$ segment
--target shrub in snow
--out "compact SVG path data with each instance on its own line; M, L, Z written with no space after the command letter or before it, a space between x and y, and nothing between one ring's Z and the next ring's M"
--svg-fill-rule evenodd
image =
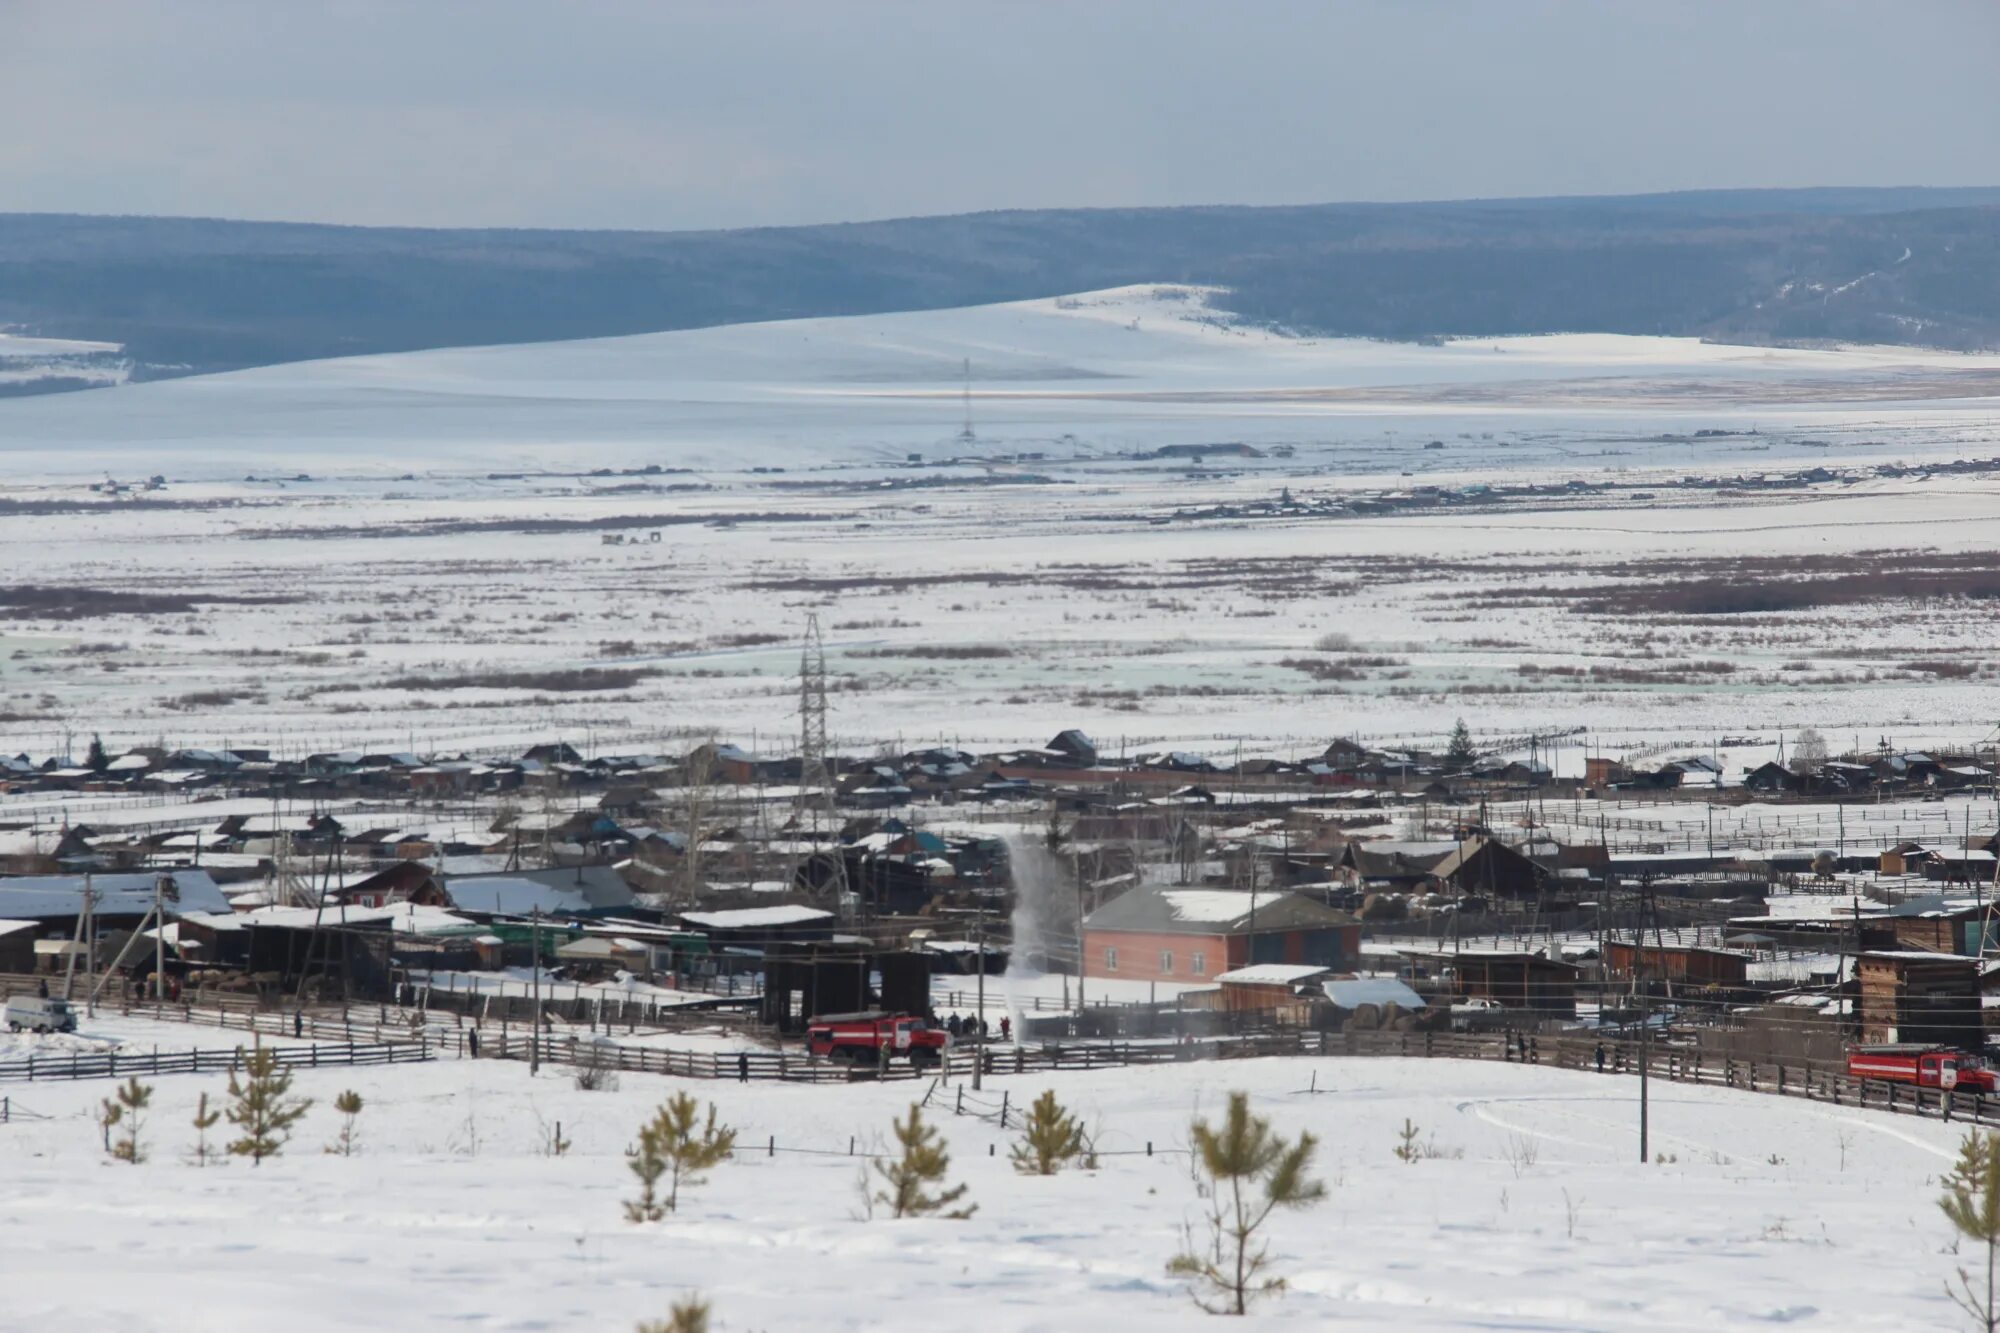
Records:
M692 1296L671 1305L668 1319L643 1322L636 1326L635 1333L708 1333L710 1305L698 1296Z
M236 1070L231 1071L228 1088L231 1103L225 1115L242 1135L227 1146L231 1155L251 1157L254 1167L266 1157L278 1155L289 1138L291 1128L312 1105L310 1100L288 1096L293 1075L280 1065L274 1052L264 1050L259 1039L248 1057L244 1060L241 1080Z
M1268 1275L1268 1246L1259 1238L1263 1227L1278 1208L1305 1208L1325 1198L1325 1186L1308 1175L1318 1140L1305 1132L1292 1144L1273 1134L1269 1121L1250 1114L1247 1093L1233 1092L1222 1124L1216 1127L1197 1117L1190 1134L1196 1172L1208 1207L1204 1220L1206 1235L1198 1244L1190 1227L1186 1250L1169 1262L1168 1272L1188 1279L1193 1300L1209 1313L1243 1315L1252 1299L1284 1290L1284 1278Z
M1958 1270L1959 1289L1946 1288L1953 1301L1986 1333L2000 1329L2000 1300L1996 1300L1996 1259L2000 1259L2000 1136L1975 1130L1967 1133L1954 1166L1944 1179L1945 1191L1938 1204L1960 1235L1985 1247L1984 1291L1965 1268Z
M363 1107L363 1100L359 1094L350 1089L338 1095L334 1103L335 1110L343 1117L339 1132L334 1142L327 1147L326 1153L351 1157L356 1137L356 1121Z
M1044 1091L1030 1107L1023 1136L1010 1151L1016 1169L1023 1174L1052 1176L1066 1165L1084 1158L1089 1151L1082 1125L1057 1102L1053 1089Z
M628 1166L641 1183L641 1195L624 1205L627 1220L637 1223L661 1220L665 1213L676 1209L681 1186L701 1183L701 1174L732 1155L736 1132L732 1127L717 1125L717 1108L710 1103L705 1122L697 1119L698 1105L690 1095L680 1092L662 1106L653 1119L639 1129L638 1144L627 1152ZM665 1200L659 1197L659 1184L663 1177L668 1181Z
M907 1118L893 1124L893 1132L903 1154L890 1162L873 1162L873 1170L883 1185L869 1200L888 1209L890 1216L897 1218L938 1214L954 1220L969 1218L976 1210L976 1205L952 1208L967 1193L965 1184L941 1188L949 1166L949 1156L936 1130L922 1121L920 1105L911 1103Z
M574 1074L574 1086L582 1091L615 1091L620 1086L615 1066L602 1047L593 1043L577 1063Z

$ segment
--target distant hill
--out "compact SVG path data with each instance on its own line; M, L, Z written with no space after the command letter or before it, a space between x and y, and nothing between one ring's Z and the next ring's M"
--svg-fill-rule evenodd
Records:
M1783 190L1413 204L1016 211L823 226L680 233L372 228L165 218L0 213L0 326L39 337L123 343L136 380L367 352L601 336L783 318L953 307L1156 281L1224 285L1239 315L1305 332L1397 338L1579 331L1690 335L1745 342L1865 341L1965 348L2000 346L2000 188ZM89 381L55 376L7 388L76 387Z

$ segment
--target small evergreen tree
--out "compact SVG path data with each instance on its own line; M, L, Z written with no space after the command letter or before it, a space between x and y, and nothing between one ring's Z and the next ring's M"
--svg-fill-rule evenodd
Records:
M1031 1104L1022 1138L1011 1149L1012 1162L1019 1173L1045 1176L1056 1174L1062 1167L1087 1156L1088 1146L1082 1125L1059 1104L1052 1089L1047 1089Z
M151 1102L152 1086L141 1084L134 1076L116 1090L115 1101L107 1100L104 1104L107 1110L109 1124L123 1125L125 1135L110 1145L111 1155L119 1160L135 1165L145 1160L140 1140L143 1114Z
M113 1097L100 1100L100 1108L95 1118L100 1127L103 1151L110 1155L113 1151L110 1131L123 1120L123 1108Z
M1419 1142L1420 1130L1407 1116L1404 1125L1398 1134L1399 1143L1393 1150L1394 1156L1406 1163L1414 1163L1422 1158L1422 1150Z
M230 1155L251 1157L254 1167L266 1157L278 1155L290 1136L290 1129L312 1105L311 1100L289 1097L293 1074L281 1066L274 1052L264 1049L259 1038L243 1064L243 1079L232 1069L227 1090L232 1103L226 1113L229 1122L241 1132L241 1136L227 1145Z
M99 735L94 733L87 752L86 765L91 771L101 773L109 768L110 758Z
M1208 1203L1207 1240L1198 1250L1191 1233L1187 1249L1169 1262L1168 1272L1187 1278L1194 1301L1209 1313L1243 1315L1252 1299L1284 1290L1284 1279L1266 1276L1269 1248L1260 1241L1260 1230L1278 1208L1305 1208L1325 1198L1324 1185L1307 1176L1318 1141L1307 1132L1290 1144L1272 1133L1269 1122L1250 1113L1247 1093L1231 1093L1226 1117L1219 1129L1197 1118L1190 1129L1198 1182Z
M710 1304L698 1296L690 1296L671 1305L668 1319L643 1322L636 1326L635 1333L709 1333Z
M676 1211L680 1187L702 1183L702 1173L733 1155L736 1130L717 1124L717 1108L710 1103L705 1121L698 1120L698 1104L692 1096L680 1092L662 1106L651 1121L641 1127L637 1146L628 1151L628 1166L641 1183L641 1197L625 1204L626 1218L634 1222L660 1221L666 1211ZM658 1183L664 1175L669 1183L664 1201L658 1197Z
M1458 719L1451 735L1446 755L1448 766L1455 770L1469 769L1477 760L1478 752L1468 727L1463 718Z
M352 1156L356 1135L356 1121L364 1103L360 1095L351 1089L337 1095L333 1107L343 1118L336 1140L325 1150L330 1154Z
M197 1143L195 1153L197 1165L205 1167L211 1154L205 1133L221 1119L221 1112L209 1110L207 1097L205 1092L199 1096L197 1109L192 1122L197 1131Z
M873 1169L884 1185L871 1199L888 1208L893 1218L939 1214L954 1220L969 1218L976 1210L976 1205L952 1208L967 1192L965 1184L931 1191L945 1179L950 1160L936 1130L922 1121L920 1106L912 1102L907 1119L894 1123L893 1131L903 1155L892 1162L873 1162Z
M1968 1132L1953 1169L1944 1178L1945 1193L1939 1199L1940 1208L1962 1236L1979 1243L1986 1250L1983 1294L1966 1268L1958 1270L1959 1290L1947 1289L1948 1296L1986 1333L2000 1331L2000 1299L1996 1290L1996 1259L2000 1259L2000 1136L1975 1130Z

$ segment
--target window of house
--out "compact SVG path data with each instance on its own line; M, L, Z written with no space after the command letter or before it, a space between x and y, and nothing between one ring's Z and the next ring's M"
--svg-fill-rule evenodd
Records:
M1116 947L1107 947L1104 952L1105 967L1108 972L1116 972L1118 963Z
M1160 955L1160 975L1171 975L1173 970L1173 955L1171 951L1162 951Z
M1193 975L1200 976L1206 976L1205 952L1196 951L1191 954L1191 970Z

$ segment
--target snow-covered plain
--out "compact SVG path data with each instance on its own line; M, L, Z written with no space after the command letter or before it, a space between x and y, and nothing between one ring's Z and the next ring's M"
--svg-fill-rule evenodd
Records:
M1073 1074L1048 1083L1097 1130L1101 1168L1042 1180L1013 1174L997 1124L950 1114L955 1089L933 1099L977 1215L965 1222L862 1220L850 1139L867 1152L922 1085L782 1086L692 1083L626 1073L618 1090L587 1093L514 1063L458 1061L387 1069L300 1071L296 1090L318 1101L285 1157L200 1170L185 1160L196 1093L220 1094L221 1078L160 1078L146 1135L155 1157L136 1169L104 1159L91 1113L106 1084L15 1086L17 1117L0 1129L9 1206L0 1215L0 1327L160 1330L447 1328L625 1330L689 1291L706 1294L723 1329L1211 1328L1162 1269L1198 1205L1180 1148L1191 1113L1218 1111L1230 1089L1246 1089L1281 1132L1318 1134L1326 1204L1275 1221L1272 1256L1293 1290L1258 1307L1257 1326L1491 1330L1736 1329L1775 1323L1826 1330L1945 1329L1958 1321L1942 1290L1958 1262L1933 1199L1958 1137L1948 1125L1717 1089L1654 1085L1654 1165L1636 1162L1635 1081L1622 1077L1453 1061L1290 1059ZM631 1226L619 1215L630 1181L621 1154L650 1109L679 1087L716 1101L742 1148L661 1225ZM321 1154L336 1127L331 1098L350 1086L365 1096L356 1157ZM1443 1155L1407 1165L1390 1154L1406 1117ZM996 1078L981 1097L1021 1105L1045 1083ZM555 1122L575 1146L562 1159L542 1155Z
M83 398L33 398L0 405L0 455L8 472L31 475L139 469L210 481L255 472L415 473L513 468L678 467L732 471L752 464L815 468L858 461L901 462L908 451L988 457L1042 449L1065 455L1203 442L1299 443L1353 469L1397 467L1432 434L1487 430L1526 434L1508 467L1593 453L1678 466L1701 450L1648 446L1640 437L1688 423L1875 430L1913 412L1947 433L1984 421L1976 403L2000 385L2000 357L1889 348L1802 350L1716 345L1693 340L1591 334L1462 340L1439 346L1298 337L1237 325L1211 310L1204 289L1143 285L1069 297L948 310L775 322L607 339L354 357L152 383ZM962 442L964 376L970 371L974 439ZM1490 467L1498 448L1450 451Z
M481 748L560 734L599 748L661 748L712 733L761 747L791 735L797 639L808 611L820 613L837 682L832 723L839 744L1031 744L1074 724L1112 746L1310 753L1332 735L1437 738L1461 715L1489 737L1587 725L1608 749L1708 745L1724 734L1819 729L1914 745L1980 739L1991 729L1990 624L1978 601L1863 603L1709 619L1578 609L1584 593L1636 579L1742 579L1741 560L1786 562L1762 577L1868 575L1889 554L1978 564L1991 556L2000 471L1861 476L1878 465L1999 456L1992 405L2000 359L1895 348L1788 350L1592 335L1411 345L1293 338L1218 320L1195 291L1148 288L962 310L741 326L591 342L374 356L0 403L0 498L40 508L0 514L0 556L13 582L196 597L191 603L63 617L18 609L0 630L0 748L46 753L81 728L117 742L258 740L285 748ZM1616 481L1620 491L1369 517L1175 518L1176 511L1443 485ZM1735 477L1811 466L1856 475L1777 487L1679 489L1681 474ZM123 480L164 472L163 506L113 505L82 489L108 467ZM535 675L584 665L633 673L615 688L581 691ZM1159 445L1254 444L1266 457L1141 458ZM972 437L962 435L970 360Z

